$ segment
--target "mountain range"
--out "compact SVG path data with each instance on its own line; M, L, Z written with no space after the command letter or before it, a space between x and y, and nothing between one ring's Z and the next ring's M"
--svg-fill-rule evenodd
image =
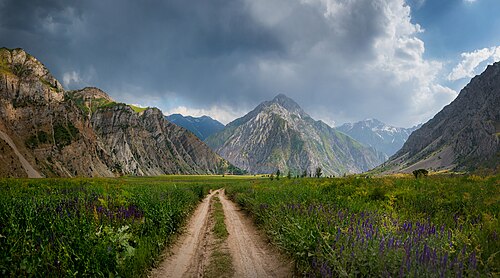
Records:
M299 174L306 170L310 174L319 166L325 175L340 175L346 173L359 173L370 169L378 165L383 161L384 157L372 148L365 146L348 136L332 128L323 122L312 119L296 102L282 94L278 94L273 100L264 102L257 106L254 110L226 125L225 129L207 138L205 142L220 155L235 165L252 173L271 173L279 170L283 173L290 171L294 174Z
M97 88L87 88L76 91L65 91L58 80L54 78L42 63L21 49L0 48L0 176L24 177L81 176L112 176L128 174L134 175L189 174L199 174L222 173L235 168L216 154L194 135L185 129L167 121L161 111L156 108L139 108L116 102L105 93Z
M201 140L204 140L211 135L224 129L224 125L218 121L208 116L196 117L188 116L184 116L180 114L173 114L165 117L167 120L190 131L195 135Z
M415 126L411 128L405 128L390 126L376 119L369 119L353 123L348 123L341 125L343 126L336 127L336 129L350 136L361 143L372 147L383 154L386 160L400 149L406 141L412 132L419 128L422 125Z
M249 113L225 126L208 117L197 118L179 115L164 116L158 108L141 108L117 102L100 89L91 87L67 92L41 62L21 49L0 48L0 177L50 177L188 174L242 173L240 168L252 173L290 172L294 175L313 172L319 167L326 176L365 172L376 167L371 173L411 172L416 169L467 171L485 168L498 172L500 163L500 62L491 65L480 75L473 78L455 100L422 126L408 129L392 127L374 119L333 128L321 121L314 120L293 100L282 94L262 103Z
M492 169L498 172L500 165L500 61L491 65L480 75L473 78L467 86L463 88L455 100L444 108L420 128L413 132L400 150L383 165L375 170L383 173L406 172L421 168L437 170L445 170L466 171L483 168Z

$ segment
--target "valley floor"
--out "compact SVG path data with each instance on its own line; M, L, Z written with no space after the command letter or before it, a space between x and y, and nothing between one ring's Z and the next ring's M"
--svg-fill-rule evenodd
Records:
M59 277L74 276L107 277L280 277L302 276L307 277L389 277L497 277L500 273L499 255L500 245L500 176L437 175L416 179L410 175L370 178L356 176L341 178L268 178L253 176L171 176L152 177L25 179L0 179L0 277Z

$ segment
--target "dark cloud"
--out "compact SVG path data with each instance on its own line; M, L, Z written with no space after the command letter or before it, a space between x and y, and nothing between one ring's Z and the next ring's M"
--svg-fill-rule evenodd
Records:
M10 47L23 47L37 57L70 89L88 85L97 86L107 91L118 100L156 106L169 110L179 106L216 113L230 109L226 115L242 114L263 100L269 99L279 92L290 95L315 116L330 121L356 120L366 117L377 117L390 122L408 125L418 120L415 116L421 107L414 107L419 97L434 99L431 84L422 82L422 78L434 78L435 73L423 74L430 65L423 58L420 49L408 43L419 32L409 19L403 0L346 1L324 0L291 1L287 0L178 0L160 1L156 0L134 1L111 0L69 1L59 0L35 1L0 0L0 44ZM402 119L390 121L394 112L403 113ZM431 110L438 110L444 103L435 103ZM404 74L421 72L406 78ZM389 105L397 111L387 111Z

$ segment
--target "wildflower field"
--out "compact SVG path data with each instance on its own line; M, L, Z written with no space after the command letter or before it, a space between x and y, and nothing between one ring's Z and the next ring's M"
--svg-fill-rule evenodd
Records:
M69 276L112 277L144 277L157 261L160 254L172 241L191 212L210 189L225 188L226 193L252 215L256 223L276 246L295 261L298 276L336 277L383 276L427 277L500 276L500 228L498 220L500 212L500 177L463 176L459 177L433 176L421 179L391 177L366 179L358 177L332 178L269 179L260 177L180 176L129 177L110 179L0 179L0 277L65 277Z
M24 277L28 276L45 277L89 276L94 277L137 277L144 276L186 219L188 214L208 192L211 188L221 183L214 179L192 177L188 180L184 177L160 177L156 178L86 179L0 179L0 277Z
M413 178L386 178L292 179L253 181L251 186L243 184L226 186L226 192L252 215L273 242L295 260L299 275L323 277L357 277L361 276L406 277L497 277L500 273L500 229L498 220L500 209L500 177L444 177L434 176L417 180Z

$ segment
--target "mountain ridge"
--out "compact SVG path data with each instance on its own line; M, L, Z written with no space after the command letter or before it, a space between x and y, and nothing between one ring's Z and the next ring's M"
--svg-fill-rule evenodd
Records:
M48 177L65 176L115 176L122 175L199 174L222 173L234 167L211 150L190 132L165 120L161 111L156 108L148 108L138 112L134 111L131 106L115 101L100 89L90 87L74 91L66 91L41 62L21 49L0 48L0 129L15 145L15 149L5 140L0 140L0 150L3 154L0 158L0 176L22 177L27 175L26 169L20 162L21 156L42 176Z
M372 147L386 156L385 161L386 160L397 152L402 146L412 132L421 126L420 124L410 128L393 127L395 126L388 125L376 119L368 119L352 123L347 123L335 128L340 131L350 136L356 140L368 146Z
M218 121L210 117L205 115L200 117L186 116L179 114L170 114L172 115L165 116L167 120L186 129L190 131L195 135L202 141L211 135L222 130L224 127L224 125Z
M409 172L418 168L430 168L434 170L446 170L467 171L485 167L498 171L500 163L500 108L500 61L488 66L485 71L471 80L460 92L456 99L446 106L430 120L413 132L401 149L386 163L376 170L389 173L399 171Z
M284 172L289 170L297 174L303 171L313 172L316 167L320 167L326 175L338 175L365 171L381 162L375 151L362 145L348 136L332 128L323 122L312 119L296 102L282 94L278 94L273 100L263 102L247 114L227 124L224 130L209 137L205 142L220 155L237 166L252 173L271 173L279 169Z

